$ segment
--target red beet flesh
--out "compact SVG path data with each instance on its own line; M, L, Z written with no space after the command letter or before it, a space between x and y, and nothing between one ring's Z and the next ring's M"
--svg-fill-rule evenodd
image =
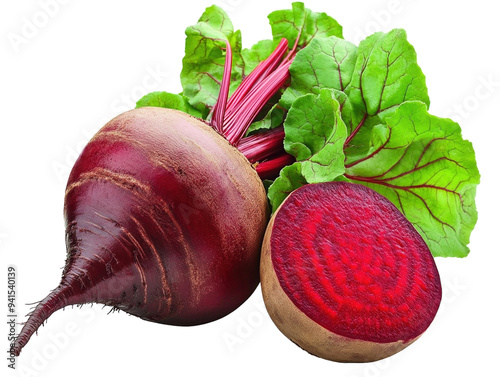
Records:
M421 335L428 327L435 316L441 300L441 288L439 276L433 257L421 236L399 210L383 196L364 186L345 182L331 182L304 186L290 195L273 217L267 231L264 243L261 270L262 286L266 303L273 319L284 333L288 335L287 313L282 313L284 305L276 306L274 294L268 290L268 276L272 276L290 302L291 306L341 341L357 340L362 346L346 355L336 349L333 355L318 355L336 361L369 361L387 356L398 351ZM291 339L308 351L310 347L307 340L301 343L300 335L294 334ZM377 345L392 344L389 351L381 345L382 352L376 352ZM363 355L362 348L366 344L370 349L369 355ZM297 323L291 325L297 331ZM270 267L274 275L270 275ZM312 330L304 329L306 333Z
M211 128L195 118L178 111L160 108L141 108L124 113L111 121L96 134L86 147L73 168L67 186L64 210L66 222L67 259L60 286L37 306L18 337L15 348L17 354L40 325L56 310L68 305L95 302L112 306L149 321L178 325L194 325L216 320L234 310L248 298L258 285L260 248L268 218L267 198L261 180L246 158Z

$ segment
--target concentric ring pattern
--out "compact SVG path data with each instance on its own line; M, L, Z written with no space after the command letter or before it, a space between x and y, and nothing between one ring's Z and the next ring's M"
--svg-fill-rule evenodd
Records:
M350 338L382 343L412 340L425 331L435 317L441 298L441 287L439 275L433 258L426 244L413 226L395 206L384 197L365 186L344 182L331 182L305 186L295 191L283 204L276 215L270 241L272 262L281 287L297 308L314 321L333 333Z

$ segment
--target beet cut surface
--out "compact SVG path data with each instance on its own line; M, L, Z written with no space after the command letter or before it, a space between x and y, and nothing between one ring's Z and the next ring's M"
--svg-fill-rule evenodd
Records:
M337 341L351 343L354 339L361 344L344 355L336 347L333 354L318 355L336 361L373 361L397 352L419 337L429 326L436 314L441 300L441 287L439 275L433 258L426 244L413 226L395 206L384 197L365 186L344 182L331 182L304 186L292 193L273 216L264 241L261 268L262 287L265 301L271 316L282 332L300 346L314 354L319 354L311 349L309 342L320 342L320 339L310 340L312 328L301 328L289 311L297 310L309 320L323 329L328 339L332 333ZM382 352L377 352L377 345L385 345ZM280 297L279 288L287 298Z

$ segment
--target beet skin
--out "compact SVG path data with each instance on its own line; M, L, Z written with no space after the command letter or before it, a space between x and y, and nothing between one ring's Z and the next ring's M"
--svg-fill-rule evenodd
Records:
M99 131L85 148L71 172L66 191L64 210L66 225L67 260L60 285L37 306L19 335L14 350L16 355L42 323L55 311L68 305L96 302L114 307L146 320L173 325L197 325L221 318L235 309L247 299L258 285L260 248L268 218L268 208L265 190L255 170L244 156L211 128L200 121L179 111L161 108L140 108L125 113L112 120Z

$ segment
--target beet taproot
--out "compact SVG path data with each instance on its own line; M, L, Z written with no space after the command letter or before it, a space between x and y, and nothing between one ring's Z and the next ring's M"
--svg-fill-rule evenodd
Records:
M366 362L378 360L395 354L419 338L435 318L441 299L441 285L438 271L429 249L416 229L390 201L366 186L345 182L331 182L304 186L295 191L285 200L272 217L266 232L261 255L261 284L266 307L273 321L284 335L309 353L328 360L344 362Z
M71 304L101 303L153 322L176 325L198 325L219 319L239 307L258 286L261 245L269 217L268 203L262 179L275 177L291 158L284 151L282 129L264 131L252 136L246 135L251 123L290 77L288 69L295 55L297 43L288 52L288 41L282 38L273 52L245 77L228 100L232 62L231 46L227 41L224 71L218 98L209 115L210 121L202 120L176 110L147 106L129 111L114 118L98 132L84 149L71 171L66 190L64 209L66 228L67 257L60 285L36 306L18 336L11 352L17 356L31 337L52 313ZM263 160L267 162L262 169L258 167Z
M142 108L129 111L113 119L98 132L85 148L72 169L66 189L64 211L66 226L67 259L60 285L38 304L16 340L15 351L17 355L40 325L55 311L69 305L97 302L111 306L146 320L175 325L196 325L221 318L242 304L258 286L260 247L269 216L265 189L256 171L241 153L210 127L199 120L179 111L161 108Z

